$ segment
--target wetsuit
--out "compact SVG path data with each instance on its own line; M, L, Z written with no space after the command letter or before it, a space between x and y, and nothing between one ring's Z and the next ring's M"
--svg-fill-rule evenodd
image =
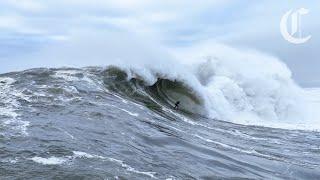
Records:
M177 101L175 104L174 110L175 108L177 110L179 106L180 102L181 101Z

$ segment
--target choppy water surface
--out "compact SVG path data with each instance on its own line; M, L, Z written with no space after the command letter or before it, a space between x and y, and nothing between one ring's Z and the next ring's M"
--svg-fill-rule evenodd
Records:
M292 130L240 125L192 114L189 109L178 111L173 110L169 97L164 96L162 86L147 87L137 80L127 81L124 74L115 70L105 70L101 68L87 68L83 69L34 69L21 72L0 75L0 179L158 179L261 179L320 179L320 133L316 131ZM170 87L183 94L179 83L176 87L169 82ZM195 99L195 105L191 108L199 108L202 104Z

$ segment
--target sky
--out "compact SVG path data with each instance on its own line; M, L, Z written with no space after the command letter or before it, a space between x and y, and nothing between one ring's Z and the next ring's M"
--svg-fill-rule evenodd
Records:
M94 53L84 56L88 59L73 63L80 66L92 65L93 59L99 57L93 55L96 51L108 53L108 49L112 46L118 46L120 54L129 51L137 51L136 45L127 45L136 42L144 41L148 44L140 47L153 46L157 48L172 49L191 46L198 43L211 41L242 49L253 49L277 57L287 64L293 73L293 77L301 86L320 86L320 62L318 58L320 54L319 48L320 42L319 34L320 24L320 1L316 0L204 0L163 0L159 1L147 0L0 0L0 73L21 70L33 67L63 65L59 57L61 51L66 51L67 47L61 48L71 39L78 39L73 43L86 44L73 51L85 51L89 49ZM312 39L304 44L291 44L282 37L280 31L280 19L289 10L296 10L303 7L310 10L309 14L303 16L301 24L303 35L312 35ZM50 53L50 57L44 57L40 60L35 60L34 55L60 48L56 53ZM104 44L97 41L104 41L110 43ZM151 48L139 48L146 51ZM52 58L57 59L53 64Z

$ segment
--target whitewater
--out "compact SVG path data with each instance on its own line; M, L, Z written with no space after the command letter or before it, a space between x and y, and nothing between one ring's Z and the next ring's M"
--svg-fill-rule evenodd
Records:
M303 129L316 130L320 128L319 118L319 113L320 105L311 100L307 90L300 87L296 84L292 78L292 74L288 67L280 60L275 57L251 50L238 50L221 44L203 43L189 48L185 48L177 49L168 56L153 58L155 57L150 55L151 60L143 58L143 60L131 59L128 62L120 58L115 61L106 61L107 64L114 66L126 72L128 80L135 78L142 80L146 85L150 86L156 83L160 79L165 79L182 84L199 102L194 102L194 97L193 99L178 92L165 92L172 104L177 101L181 101L182 108L192 113L200 114L206 117L242 124L264 126L277 128L294 129Z

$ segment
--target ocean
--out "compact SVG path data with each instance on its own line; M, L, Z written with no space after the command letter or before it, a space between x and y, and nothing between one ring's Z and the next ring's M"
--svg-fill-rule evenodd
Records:
M217 77L219 72L209 73L212 69L206 70L209 65L196 67L196 76L191 77L180 73L176 75L154 70L148 72L135 69L128 69L115 66L76 68L39 68L0 74L0 179L169 179L320 179L320 135L316 112L320 99L320 89L303 89L298 87L290 80L275 76L264 75L269 78L266 83L273 86L261 85L261 81L239 74L234 77L233 81ZM311 103L313 108L311 115L303 118L305 110L296 112L301 106L306 107L306 103ZM173 108L176 101L180 101L180 106L177 111ZM301 104L300 97L305 97L305 104ZM145 76L152 71L154 76ZM209 80L208 76L217 78Z

